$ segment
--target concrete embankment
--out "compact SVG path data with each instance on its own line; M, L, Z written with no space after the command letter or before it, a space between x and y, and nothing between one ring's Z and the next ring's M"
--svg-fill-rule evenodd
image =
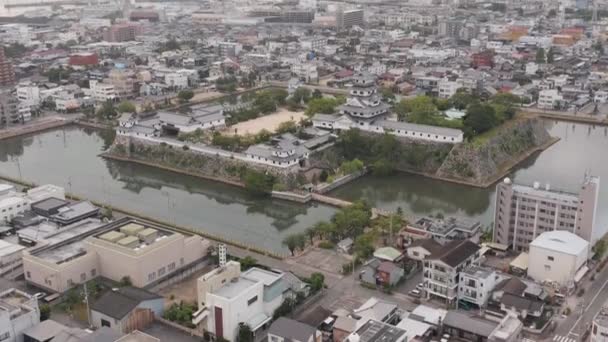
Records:
M12 138L24 135L36 133L43 131L54 129L72 124L73 120L66 119L58 117L53 117L49 118L45 118L23 125L14 126L6 128L0 131L0 140Z
M567 112L533 109L535 108L526 108L524 109L520 109L520 112L529 115L549 119L560 121L564 121L587 124L606 126L608 126L608 119L606 116L600 115L595 116L591 115L578 114Z
M284 259L285 255L266 250L261 249L255 246L247 244L203 231L181 226L159 219L146 216L136 212L131 211L104 203L83 198L77 195L69 193L65 196L73 200L87 200L99 207L111 209L114 215L124 215L156 223L167 227L176 231L192 235L199 235L210 240L221 243L224 243L233 247L239 248L245 251L270 257L279 260ZM2 175L0 175L0 180L25 187L33 187L38 186L38 184Z

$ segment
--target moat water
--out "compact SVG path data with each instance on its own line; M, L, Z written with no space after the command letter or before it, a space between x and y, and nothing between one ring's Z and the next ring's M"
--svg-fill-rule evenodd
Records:
M70 127L34 135L0 141L0 174L33 182L58 184L77 195L187 227L203 230L216 235L280 253L288 253L281 242L286 235L304 230L318 221L329 219L337 209L322 205L304 205L272 199L259 200L251 197L243 190L223 184L130 163L110 161L97 156L113 141L113 132L74 127ZM440 213L475 218L487 227L493 222L494 187L482 189L406 174L398 174L381 178L367 176L334 191L330 195L349 200L365 199L376 207L394 210L401 207L405 213L416 216ZM538 181L542 184L550 183L552 188L576 192L586 170L602 178L602 183L608 182L608 128L581 124L545 121L550 133L562 139L548 149L533 156L517 167L511 176L517 182L528 184ZM608 185L603 184L600 191L597 224L608 228Z

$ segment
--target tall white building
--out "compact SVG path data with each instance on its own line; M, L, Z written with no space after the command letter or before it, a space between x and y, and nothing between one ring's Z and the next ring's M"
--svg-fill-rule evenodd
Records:
M15 217L19 214L29 209L29 201L23 196L15 191L14 187L10 185L4 184L0 184L0 224L4 223L9 222Z
M31 296L26 293L16 289L8 289L0 292L0 340L4 342L24 342L23 332L32 327L40 323L40 314L37 299Z
M474 304L478 307L484 307L491 296L491 294L496 285L502 278L498 276L495 270L476 266L472 266L460 273L458 292L458 299L461 301L465 301Z
M223 267L218 268L204 275L197 280L197 285L199 310L194 314L193 323L198 325L211 332L218 337L222 337L231 341L235 341L240 323L247 323L254 333L261 328L269 324L275 310L279 307L283 300L284 283L282 274L254 268L242 273L238 262L230 261Z

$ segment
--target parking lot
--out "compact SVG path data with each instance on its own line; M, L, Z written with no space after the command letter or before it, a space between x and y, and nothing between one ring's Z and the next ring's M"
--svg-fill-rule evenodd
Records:
M298 263L322 270L322 271L334 274L340 274L342 269L342 265L352 261L352 257L336 252L336 251L317 248L310 248L303 253L292 260Z

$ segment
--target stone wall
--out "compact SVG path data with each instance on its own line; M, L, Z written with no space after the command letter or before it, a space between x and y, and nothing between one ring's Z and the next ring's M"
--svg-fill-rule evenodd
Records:
M277 178L277 183L282 184L287 191L299 187L299 167L282 169L251 163L217 155L208 155L170 146L160 145L156 143L127 136L117 135L113 144L107 153L116 156L136 161L141 161L179 170L195 175L217 180L224 180L229 183L241 183L241 175L248 170L253 170L273 175Z
M435 175L441 178L457 180L480 184L491 183L502 176L518 163L534 152L540 150L553 141L540 118L525 118L508 123L486 140L480 142L464 143L455 146Z

